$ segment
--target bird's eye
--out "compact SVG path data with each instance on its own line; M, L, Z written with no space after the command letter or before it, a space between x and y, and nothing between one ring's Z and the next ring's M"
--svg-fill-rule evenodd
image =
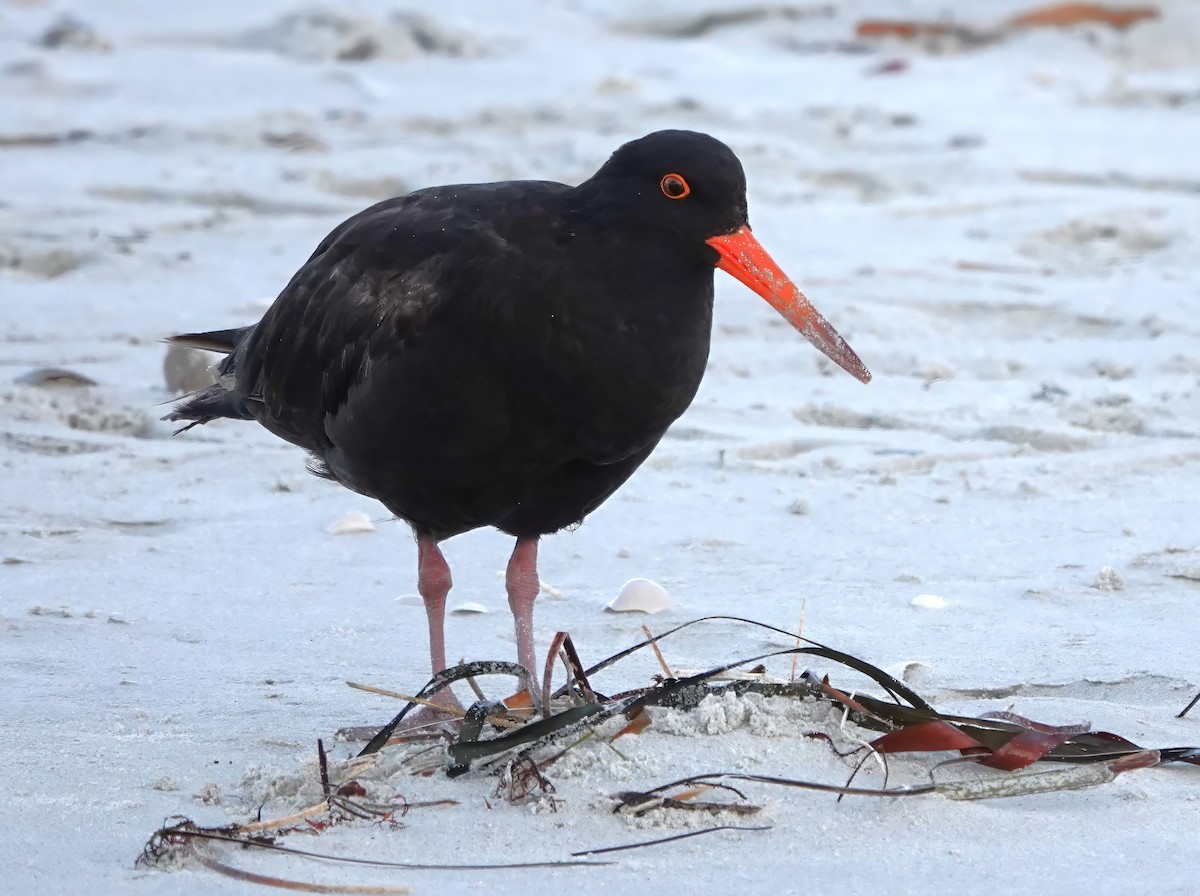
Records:
M690 194L691 189L686 180L682 175L675 173L670 173L663 176L660 182L660 188L664 196L673 200L683 199Z

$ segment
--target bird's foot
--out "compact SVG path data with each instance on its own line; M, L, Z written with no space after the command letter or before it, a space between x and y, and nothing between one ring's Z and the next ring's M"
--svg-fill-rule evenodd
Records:
M451 689L446 688L428 698L430 705L419 705L405 716L390 734L389 742L411 742L437 739L446 734L457 735L465 710ZM381 729L377 726L352 726L339 729L338 736L348 741L372 741L379 733Z
M448 687L429 697L430 704L422 705L407 715L393 733L393 737L409 740L432 739L439 737L444 732L456 733L466 711L452 690Z
M430 740L436 740L445 735L454 735L461 724L462 716L456 713L434 709L430 707L423 707L407 716L393 732L391 742L406 742Z

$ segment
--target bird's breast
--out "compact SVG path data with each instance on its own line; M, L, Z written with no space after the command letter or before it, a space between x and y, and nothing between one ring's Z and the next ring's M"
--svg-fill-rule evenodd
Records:
M548 303L539 322L529 325L528 363L538 369L538 375L521 379L536 384L536 394L528 396L529 406L552 418L578 442L579 450L596 463L618 461L657 439L689 406L700 384L708 358L712 315L711 273L706 284L702 277L685 293L677 282L669 294L636 284L619 284L613 290L582 290L569 301Z

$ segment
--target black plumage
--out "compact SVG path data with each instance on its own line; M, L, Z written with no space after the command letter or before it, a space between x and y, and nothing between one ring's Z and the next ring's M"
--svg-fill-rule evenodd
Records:
M256 420L276 435L308 451L314 471L378 501L413 527L422 548L420 582L429 609L434 668L444 665L440 623L450 579L436 542L477 527L492 526L518 537L509 582L522 663L532 664L532 633L527 619L536 589L536 538L583 520L636 470L697 393L708 355L715 267L722 266L762 293L834 359L860 378L870 378L856 356L805 300L796 316L772 297L787 281L748 233L743 167L725 145L705 134L665 130L625 145L591 178L578 186L528 181L433 187L379 203L346 220L324 239L256 326L175 337L175 342L228 351L215 384L184 399L168 418L197 424L221 417Z

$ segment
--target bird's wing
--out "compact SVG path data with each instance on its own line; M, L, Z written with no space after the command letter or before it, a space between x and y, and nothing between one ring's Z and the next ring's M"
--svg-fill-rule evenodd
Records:
M487 277L512 250L481 208L459 201L448 201L446 193L415 193L371 207L337 227L298 271L230 361L236 373L237 390L261 421L280 436L317 453L329 447L326 422L337 414L372 363L385 360L394 365L434 318L473 293L463 282ZM459 306L451 316L470 313Z

